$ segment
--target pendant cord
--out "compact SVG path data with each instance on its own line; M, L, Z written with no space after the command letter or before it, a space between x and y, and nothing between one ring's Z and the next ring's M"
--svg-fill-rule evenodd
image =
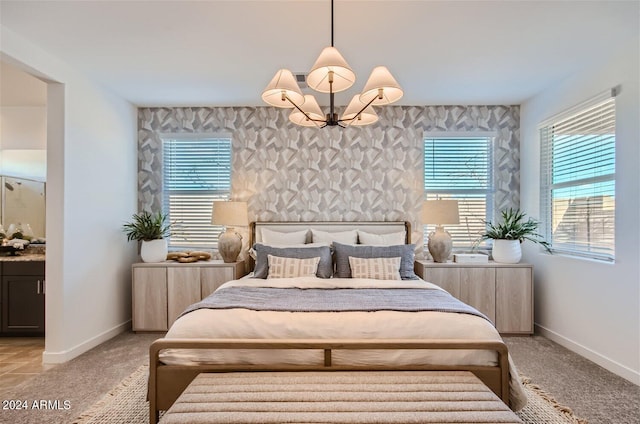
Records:
M334 4L333 0L331 0L331 47L334 47Z
M333 126L334 124L334 100L333 85L330 79L329 93L330 95L330 102L329 113L327 117L327 123ZM331 47L334 47L334 2L335 1L331 0Z

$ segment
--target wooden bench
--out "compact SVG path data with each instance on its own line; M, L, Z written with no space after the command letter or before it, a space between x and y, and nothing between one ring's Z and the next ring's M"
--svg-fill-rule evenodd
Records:
M466 371L349 371L311 372L249 372L203 373L197 376L160 420L161 424L191 423L327 423L521 423L520 419L488 388L473 373Z

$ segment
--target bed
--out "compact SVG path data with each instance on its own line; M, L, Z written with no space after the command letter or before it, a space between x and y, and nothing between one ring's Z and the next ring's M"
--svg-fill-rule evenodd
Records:
M173 324L164 338L153 343L150 349L149 397L151 423L156 422L159 410L167 410L198 373L252 370L324 371L365 370L464 370L473 372L506 403L516 410L526 404L526 398L504 343L492 323L480 313L454 299L440 288L413 275L413 251L410 225L404 222L328 223L255 223L251 228L251 245L256 242L257 256L254 272L245 278L228 282L200 304L194 305ZM314 271L295 278L278 274L277 261L287 259L285 269L315 265ZM359 240L380 246L352 246L354 230ZM435 306L424 307L433 297ZM327 251L332 252L327 265ZM394 244L402 240L404 245Z

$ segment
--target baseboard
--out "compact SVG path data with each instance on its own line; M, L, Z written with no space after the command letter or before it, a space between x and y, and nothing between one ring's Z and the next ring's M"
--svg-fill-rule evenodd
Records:
M49 352L45 350L42 357L45 364L59 364L64 363L82 354L125 331L131 328L131 319L114 327L67 350L59 352Z
M625 366L584 346L553 331L538 324L535 324L535 332L584 357L599 365L617 375L637 385L640 385L640 372L636 371Z

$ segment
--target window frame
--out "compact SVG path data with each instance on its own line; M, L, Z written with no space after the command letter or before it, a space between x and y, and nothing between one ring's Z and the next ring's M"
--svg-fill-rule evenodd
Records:
M163 133L159 134L162 158L161 163L161 172L162 176L161 181L161 206L163 213L167 213L168 221L172 223L172 234L168 239L168 245L170 250L182 250L186 249L193 250L199 249L206 250L216 250L218 247L218 236L224 230L224 226L216 225L211 224L211 231L206 232L212 234L210 243L197 243L179 242L180 234L185 234L181 237L188 241L189 233L189 229L182 230L180 222L171 217L169 201L169 193L177 195L190 195L198 196L193 193L198 191L201 196L210 196L209 203L211 204L213 200L229 200L231 197L231 187L233 175L233 142L231 133ZM166 168L167 164L165 156L165 143L176 140L177 141L193 142L217 140L224 141L229 143L229 190L170 190L166 189ZM209 217L210 215L210 206L209 207ZM201 234L201 230L197 232Z
M538 125L538 138L540 146L540 210L542 227L541 232L553 253L583 259L587 259L610 263L615 263L615 247L616 215L615 210L616 188L616 127L617 123L616 110L616 96L619 91L619 87L615 87L576 105L545 120ZM597 176L574 178L570 180L553 183L553 136L548 135L554 125L562 124L566 126L566 121L586 112L590 109L603 105L608 102L613 102L613 172ZM553 199L553 190L582 187L586 184L612 183L613 195L613 228L610 235L612 239L612 247L608 253L603 247L589 245L584 248L577 246L578 241L573 239L573 247L569 247L570 243L564 242L565 246L554 245L553 240ZM597 164L591 168L597 168Z
M487 158L487 189L460 189L456 190L428 189L426 185L426 168L427 164L423 162L423 178L424 200L432 200L438 198L459 200L465 196L472 195L483 195L485 200L485 216L482 218L485 222L493 220L495 211L495 174L494 170L495 156L495 149L496 139L499 134L495 131L471 131L467 132L424 132L422 139L423 160L426 160L426 146L427 140L434 139L486 139L488 151ZM471 233L467 244L462 245L454 239L453 248L454 253L474 249L489 250L490 247L487 241L477 242L481 234ZM424 229L424 244L426 248L428 240L428 234L435 229L435 225L431 224L423 223ZM460 227L465 225L462 218L460 209Z

